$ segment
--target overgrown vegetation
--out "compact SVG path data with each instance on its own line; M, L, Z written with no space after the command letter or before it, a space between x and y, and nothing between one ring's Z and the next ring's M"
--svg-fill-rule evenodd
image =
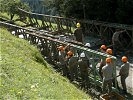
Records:
M22 18L26 17L21 13L19 13L21 12L17 9L20 8L24 9L28 11L30 10L29 6L25 3L23 3L19 0L0 0L0 12L4 13L2 12L6 13L5 12L10 16L10 20L13 20L14 16L16 15L20 17L24 17Z
M21 0L27 2L28 2L33 11L40 13L40 12L45 14L56 15L63 16L71 18L85 19L90 20L94 20L103 21L119 23L126 24L133 24L133 12L132 14L133 8L133 0ZM39 3L43 1L45 3ZM41 10L45 12L43 12L39 11ZM36 1L36 3L33 2ZM43 10L44 8L45 10L45 11Z
M133 0L0 0L0 11L3 12L7 12L10 16L11 21L16 13L20 18L24 17L23 13L20 13L18 9L17 9L18 7L24 9L28 11L32 10L32 12L40 13L45 14L61 16L72 18L82 19L91 20L104 21L116 23L127 24L133 24L133 12L132 14L133 8Z
M43 99L41 100L50 99L54 99L59 100L68 99L70 100L85 99L89 100L91 98L71 84L69 82L66 78L64 78L57 73L55 73L53 69L44 61L41 55L36 48L37 47L31 46L27 41L20 39L19 39L13 36L7 31L3 29L0 29L0 40L1 38L0 45L1 49L0 64L0 99L3 100L7 99L14 100L25 100L23 99L30 100L38 100Z
M112 22L126 24L133 24L133 12L132 14L133 8L133 0L51 0L55 2L53 2L53 6L57 7L58 13L65 15L67 17L72 17L82 19L86 19L102 21Z

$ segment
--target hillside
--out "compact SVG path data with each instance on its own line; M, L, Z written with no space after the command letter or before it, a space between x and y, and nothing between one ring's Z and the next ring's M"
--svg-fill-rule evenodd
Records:
M59 75L58 73L54 72L54 69L44 61L41 55L37 49L37 48L31 45L26 41L15 37L10 34L7 30L1 29L0 30L0 44L1 50L0 63L0 90L0 99L3 100L8 99L13 100L20 99L33 100L56 99L60 100L67 99L71 100L80 99L85 99L89 100L90 98L89 96L82 91L77 89L75 86L69 83L69 80Z

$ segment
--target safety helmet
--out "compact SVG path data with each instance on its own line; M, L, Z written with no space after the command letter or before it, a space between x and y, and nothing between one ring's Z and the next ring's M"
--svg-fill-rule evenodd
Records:
M85 53L83 51L80 55L80 57L85 57Z
M106 45L101 45L100 49L106 50L107 49Z
M122 60L122 62L126 63L128 59L127 58L126 56L123 56L121 60Z
M72 51L68 51L67 54L68 56L72 56L73 54L73 52Z
M87 47L91 47L90 43L86 43L85 46Z
M77 26L78 29L81 25L80 24L80 23L77 23L76 27Z
M106 63L111 63L111 58L106 58Z
M112 55L113 51L112 53L112 49L108 48L106 51L106 53Z
M59 46L58 49L60 51L64 50L64 47L63 46Z

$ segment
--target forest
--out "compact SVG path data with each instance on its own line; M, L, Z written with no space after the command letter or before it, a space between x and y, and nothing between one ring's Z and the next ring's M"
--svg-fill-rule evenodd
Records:
M116 23L127 24L133 24L133 0L26 0L22 0L24 1L34 2L34 4L35 4L37 8L41 6L38 5L40 4L44 5L41 7L45 7L45 13L48 14L57 15L72 18L85 19L90 20L94 20L110 22ZM37 3L38 2L40 2L40 1L44 3ZM36 1L36 3L35 2L33 1Z
M108 22L115 23L126 24L133 25L133 0L13 0L0 0L0 4L4 4L7 2L11 1L12 2L20 1L27 4L30 8L32 12L41 13L51 15L61 16L64 17L73 18L89 20L103 21ZM1 6L2 7L5 9L5 7ZM16 6L15 4L14 6Z

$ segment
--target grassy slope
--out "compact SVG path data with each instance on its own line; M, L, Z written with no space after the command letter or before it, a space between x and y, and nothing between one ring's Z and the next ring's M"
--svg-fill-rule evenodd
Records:
M0 99L11 99L9 100L22 99L40 100L49 99L61 99L59 100L66 99L74 99L72 100L79 99L91 99L86 94L76 88L76 87L69 83L69 81L53 71L53 70L42 58L40 54L36 48L30 45L27 41L16 38L10 34L6 30L0 29L1 38L0 43L1 47L0 66L0 92Z

